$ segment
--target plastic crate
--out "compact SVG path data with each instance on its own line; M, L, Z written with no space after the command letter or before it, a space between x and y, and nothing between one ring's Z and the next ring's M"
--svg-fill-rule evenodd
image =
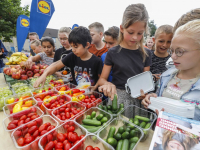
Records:
M97 104L98 109L99 107L99 105L106 106L111 105L112 107L112 102L110 98L108 98L106 99L100 103ZM119 113L114 114L116 113L110 113L113 117L114 118L119 116L122 110L123 112L124 109L121 110L117 112ZM118 102L118 108L120 108L120 104ZM121 102L121 104L122 104L122 103ZM101 109L101 108L100 107L100 109ZM109 113L109 112L108 111L108 113Z
M7 105L3 107L4 114L7 116L11 115L10 112L12 109L13 111L13 108L15 105L16 104L20 101L16 102L15 102L11 104L7 104ZM27 98L22 100L21 101L25 102L23 101L32 100L33 102L33 106L37 106L37 102L33 97L29 97L31 98ZM12 114L14 114L13 112ZM22 111L23 111L23 110L22 109Z
M68 84L64 84L60 86L54 87L59 93L59 94L64 95L62 94L66 94L66 92L72 89L76 88L76 85L75 85L71 83L66 83ZM70 88L65 91L60 91L58 90L63 87L66 86Z
M17 86L19 87L14 87L12 88L15 94L18 94L27 92L31 92L33 88L31 85L27 84L28 85ZM24 90L20 92L17 93L17 90L20 88L24 87L22 88L27 87L28 87L28 90L24 91Z
M55 109L50 109L46 107L44 103L43 102L41 108L46 114L51 115L53 114L51 112ZM63 100L67 102L71 101L71 97L70 97L67 95L57 95L56 99L58 97L59 97L63 99L65 99ZM56 108L59 107L58 105ZM65 104L65 103L64 102L64 104ZM62 106L62 105L61 104L61 106Z
M17 128L19 127L19 126L14 129L11 130L7 129L8 124L12 121L15 120L20 120L20 117L24 115L26 115L33 112L34 111L29 110L31 111L23 111L13 114L12 114L4 119L3 122L4 130L10 133L11 135L12 131L13 131ZM36 108L36 114L40 116L39 117L44 115L43 111L39 108L35 106L33 106L29 108L33 108L32 107Z
M96 134L102 139L106 139L109 132L109 130L111 127L115 127L116 129L115 133L117 133L119 127L123 126L126 130L127 126L130 122L127 121L121 118L116 118L114 119L103 128ZM137 129L138 133L137 134L139 135L137 135L139 139L136 144L134 148L131 150L134 150L139 142L140 142L144 134L141 129L142 128L140 128L136 126L135 127L134 129L138 128Z
M145 133L144 136L141 141L142 142L146 140L149 134L150 129L151 129L153 124L156 120L157 119L157 115L154 113L138 107L134 105L129 105L131 106L127 106L122 112L121 110L120 118L121 118L128 121L130 118L134 118L136 115L149 118L150 120L149 124L150 123L151 123L150 127L147 129L143 129L142 127L143 132ZM141 123L144 121L139 120L139 123Z
M47 138L45 137L49 134L55 135L54 136L53 140L57 140L57 136L56 138L57 133L67 133L67 126L74 126L75 128L74 132L75 132L79 135L77 136L83 135L87 135L87 131L81 126L79 124L72 120L69 120L67 121L51 131L42 136L40 140L39 141L39 147L41 150L45 150L44 149L46 145L45 143L45 145L41 145L41 141L45 138Z
M91 145L94 149L94 147L98 147L101 150L116 150L113 147L108 144L103 140L96 135L94 134L90 134L86 135L82 140L81 138L81 141L72 147L71 150L85 150L87 146Z
M43 92L42 92L44 89L46 93L47 92L50 91L49 88L51 88L51 90L54 90L54 89L55 88L50 85L44 85L44 87L43 88L39 87L37 88L33 88L31 92L32 92L33 95L38 95L36 94L45 93ZM45 89L46 89L47 90L45 90Z
M17 144L17 140L20 138L16 133L17 131L21 131L23 136L23 138L28 131L28 128L25 126L31 122L28 123L23 125L18 128L17 128L12 132L11 137L13 141L16 148L22 150L28 150L39 149L39 143L38 145L39 140L41 137L35 139L35 140L28 144L24 146L20 146ZM48 115L43 115L45 116L42 116L30 122L36 121L37 122L37 125L38 127L43 124L49 122L50 124L55 126L55 129L58 125L58 122L52 117ZM50 131L48 133L52 131L50 129ZM38 124L38 122L39 122L41 123ZM42 122L41 120L42 118Z
M105 124L109 123L112 119L112 116L108 113L96 107L93 107L89 109L75 118L74 120L81 125L84 123L82 123L83 119L85 119L87 115L91 115L91 114L94 110L96 112L96 116L100 115L98 114L103 114L104 116L108 118L108 120ZM103 129L103 124L95 133L94 131L94 134L99 133L97 132L101 130L102 127Z
M64 108L64 110L67 106L68 105L70 104L72 106L69 108L74 107L80 109L81 111L69 119L70 120L75 118L77 116L84 112L86 109L86 107L79 103L75 102L69 102L53 110L52 113L53 117L57 119L60 124L64 123L66 120L68 120L68 119L62 120L57 117L56 114L58 110L59 112L60 108ZM65 114L65 111L64 112Z
M25 80L16 80L18 81L13 81L9 82L9 85L11 88L18 87L17 85L13 85L17 83L22 83L26 85L29 83Z

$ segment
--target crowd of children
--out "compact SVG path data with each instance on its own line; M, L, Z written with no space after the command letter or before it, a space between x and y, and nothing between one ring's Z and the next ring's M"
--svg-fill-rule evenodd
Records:
M49 66L41 76L35 81L34 87L38 87L41 83L44 84L47 76L55 73L57 76L62 76L61 71L66 67L70 68L73 81L74 84L79 84L83 82L90 82L93 87L93 90L97 90L107 96L113 99L115 94L117 94L119 103L123 102L125 106L133 104L139 107L143 107L147 108L150 103L150 97L154 97L161 96L196 104L195 115L194 120L200 120L200 90L200 34L200 9L195 9L183 15L177 22L173 28L171 25L161 25L156 31L154 37L148 37L145 45L144 34L148 36L148 22L149 16L144 4L133 4L128 6L123 14L122 22L119 27L113 26L104 32L104 28L101 23L95 22L89 25L88 28L81 26L72 30L70 28L64 27L59 30L58 35L60 41L63 47L54 52L55 45L51 37L42 38L41 41L31 41L31 47L36 56L30 57L26 63L28 67L34 62L40 61L42 63L49 65ZM125 90L125 85L128 78L139 74L146 71L150 71L156 78L158 82L156 94L154 93L147 94L143 100L132 98ZM166 65L166 61L171 57L173 60L175 66L167 70Z

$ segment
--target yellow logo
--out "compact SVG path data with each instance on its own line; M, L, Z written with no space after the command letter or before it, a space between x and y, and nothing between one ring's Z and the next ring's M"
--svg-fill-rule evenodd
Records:
M38 7L41 12L47 14L50 12L50 8L49 4L45 1L39 1L38 3Z
M24 27L28 27L29 25L29 21L25 19L23 19L22 18L21 23Z

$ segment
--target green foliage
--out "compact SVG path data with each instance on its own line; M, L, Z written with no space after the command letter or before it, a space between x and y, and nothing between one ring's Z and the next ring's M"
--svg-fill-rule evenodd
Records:
M4 40L3 41L11 42L11 37L16 36L16 25L17 19L19 15L25 15L30 16L29 7L28 5L24 6L25 7L20 7L21 1L22 0L0 0L0 38L1 40L4 36Z
M150 22L148 22L148 25L150 29L150 37L154 36L155 34L156 28L157 30L156 24L154 24L154 20L150 20Z

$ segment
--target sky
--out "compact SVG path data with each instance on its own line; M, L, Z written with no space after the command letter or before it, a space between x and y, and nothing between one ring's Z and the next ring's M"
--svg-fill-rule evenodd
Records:
M168 24L173 26L178 19L184 14L189 11L196 8L200 7L200 0L100 0L52 0L53 4L54 2L55 11L47 27L48 28L58 29L62 27L71 27L75 24L87 27L94 22L99 22L103 24L105 30L112 26L120 26L122 19L123 13L126 7L131 4L142 3L146 6L150 19L154 21L157 27L161 25ZM32 0L21 0L21 6L28 5L31 7Z

